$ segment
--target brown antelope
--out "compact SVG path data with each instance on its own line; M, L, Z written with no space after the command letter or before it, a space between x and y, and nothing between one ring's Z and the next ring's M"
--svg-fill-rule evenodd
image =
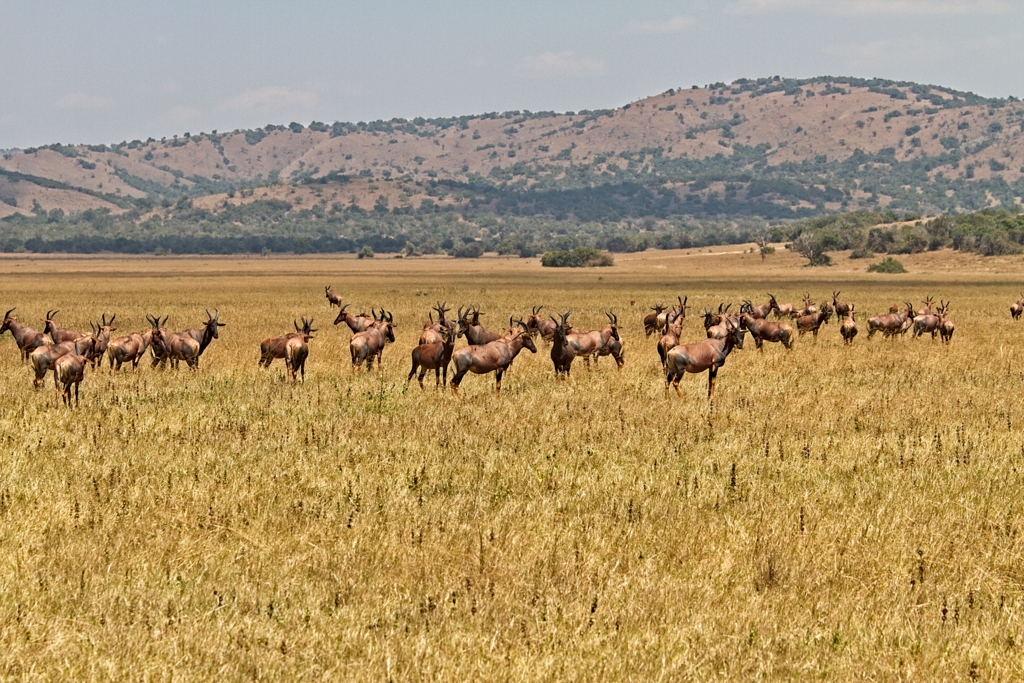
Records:
M302 382L304 383L304 366L309 353L308 342L313 339L312 333L318 331L312 325L314 319L306 320L303 316L303 327L301 332L287 339L285 346L285 357L286 371L290 373L293 384L297 381L296 374L301 373Z
M937 314L930 313L922 314L920 313L912 319L913 338L917 338L926 333L930 334L933 341L934 341L939 331L939 327L941 323L940 318ZM930 302L928 302L928 308L930 309Z
M834 291L832 297L832 306L838 321L842 317L846 317L851 310L851 306L848 304L839 300L838 297L841 291Z
M48 344L37 348L28 356L34 372L33 386L38 389L42 386L46 375L53 367L54 362L61 357L70 353L82 356L88 356L92 349L96 339L91 335L84 335L74 341L62 342L58 344Z
M665 365L666 381L666 398L670 384L674 388L681 397L678 386L685 373L701 373L707 371L709 376L708 399L712 399L718 371L725 363L727 357L734 348L743 349L743 332L740 327L727 318L725 322L730 333L723 339L707 339L694 343L677 345L668 352Z
M433 320L432 315L429 316L429 323L425 325L419 339L418 344L429 344L442 343L446 334L445 329L455 329L455 322L447 318L446 315L451 309L447 307L447 302L443 303L437 301L437 305L432 309L438 313L438 319L436 323Z
M513 332L511 336L481 345L463 347L454 352L452 359L455 370L451 386L453 392L457 397L459 386L467 372L475 374L487 374L495 371L496 383L496 393L500 393L502 376L504 372L512 363L520 351L525 347L535 354L537 349L524 323L520 323L521 329Z
M219 309L215 309L216 313L212 314L206 309L208 319L203 324L203 328L191 328L178 333L170 333L162 326L154 328L151 343L151 352L154 356L152 366L166 366L168 359L176 370L180 361L185 361L190 370L197 371L200 357L212 340L219 338L219 328L227 325L219 322Z
M112 326L116 317L115 313L108 322L104 312L101 319L101 324L90 323L93 335L97 340L88 359L91 366L95 371L98 362L102 366L102 360L107 350L110 340L110 333L118 329Z
M726 315L730 307L731 309L731 304L726 305L720 303L717 314L705 308L704 324L707 338L724 339L729 333L729 329L725 322L728 320L734 325L738 325L739 321L739 317Z
M645 331L645 336L649 337L652 333L662 331L662 327L660 323L662 313L666 308L663 303L656 301L655 304L650 310L654 312L646 315L643 320Z
M884 337L893 337L898 334L905 323L912 317L913 311L913 306L905 301L906 307L905 312L891 312L887 314L873 317L868 320L869 329L868 334L868 339L872 338L876 332L882 332Z
M340 304L340 310L333 324L336 325L345 322L354 334L367 330L375 323L375 318L367 318L363 313L358 316L354 316L346 311L347 307L352 304Z
M686 301L677 296L678 304L669 309L658 313L657 318L657 331L662 333L666 329L670 315L680 314L685 321L687 306Z
M19 349L23 362L28 360L30 353L37 348L47 343L46 332L41 332L20 324L11 315L16 308L16 306L5 313L0 330L0 335L9 330L14 338Z
M941 340L945 343L949 343L953 336L955 329L954 323L946 318L950 306L950 302L942 303L940 300L941 305L938 314L940 319L939 332Z
M770 299L769 303L777 318L787 317L791 318L794 317L794 307L791 303L779 304L776 299L775 295L768 293Z
M791 317L798 318L812 315L818 312L818 308L813 304L812 299L809 293L805 293L803 299L804 307L798 311L794 311Z
M372 370L375 357L380 366L384 345L395 342L393 316L382 308L380 319L375 321L374 325L364 331L354 334L350 342L350 351L354 373L365 363L368 372Z
M553 319L549 321L542 318L540 314L543 306L533 306L531 315L526 320L527 326L533 336L539 335L544 341L552 343L557 323Z
M561 323L550 316L555 325L555 331L553 335L550 356L553 363L557 378L563 375L569 377L571 365L576 355L575 349L569 342L568 337L571 327L567 321L571 311L561 315Z
M754 306L749 300L744 300L743 303L746 307L746 311L752 318L759 319L765 319L772 312L773 308L771 302L761 305Z
M307 321L304 316L301 328L296 320L293 320L294 331L278 337L266 338L260 345L260 358L257 366L264 368L269 367L274 359L279 358L287 359L286 350L287 344L290 339L303 334L309 336L312 332L311 328L312 320Z
M481 325L479 321L479 316L483 315L478 306L467 309L460 317L459 320L459 336L464 336L470 345L483 345L499 339L503 336L500 333L488 330Z
M412 350L412 367L407 378L407 386L419 368L418 380L420 387L424 389L423 380L427 370L435 370L435 388L443 387L447 388L447 372L452 356L458 333L454 326L444 326L441 332L443 338L441 342L429 343L421 343Z
M932 296L927 296L924 302L924 306L916 311L916 316L923 316L932 314L932 305L934 301Z
M54 319L59 310L47 311L45 323L44 332L49 335L54 344L75 340L85 335L86 333L63 328L58 328L55 323Z
M855 305L849 305L846 320L844 320L840 327L841 336L844 338L844 345L848 345L852 343L858 332L857 325L855 319Z
M61 397L64 405L70 407L72 385L74 386L75 406L79 406L79 385L83 381L85 366L87 358L74 352L70 352L54 360L53 367L55 390Z
M1016 320L1020 319L1024 310L1024 294L1022 294L1021 298L1016 302L1010 306L1010 310L1012 319Z
M754 317L750 312L741 315L741 325L750 333L757 349L763 353L763 342L781 343L788 350L792 350L793 340L793 328L788 324Z
M341 306L342 302L341 297L331 290L331 286L325 286L325 295L329 303L329 307Z
M624 359L622 347L622 341L618 331L617 320L617 315L610 312L605 314L609 319L609 324L601 333L603 342L594 358L595 367L599 358L610 355L615 361L618 369L622 368L624 364ZM676 313L680 318L685 317L685 311Z
M567 335L568 341L575 351L575 356L583 359L589 369L591 355L596 358L603 347L612 339L618 340L619 336L617 324L617 320L612 313L606 313L610 322L603 330L577 331L571 332Z
M137 371L138 364L151 342L153 334L153 329L160 326L159 321L147 314L147 321L150 322L151 328L141 333L134 333L130 335L113 339L108 344L106 353L111 370L119 371L124 363L131 362L133 373Z
M683 321L680 316L674 316L668 320L665 333L658 342L657 348L663 369L666 361L666 356L669 350L679 344Z
M803 336L807 332L811 332L815 340L822 324L827 324L831 314L823 311L817 311L817 312L801 316L796 319L796 322L799 336Z

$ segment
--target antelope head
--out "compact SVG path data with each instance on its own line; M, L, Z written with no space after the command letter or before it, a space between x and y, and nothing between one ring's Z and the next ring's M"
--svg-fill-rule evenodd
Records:
M686 320L686 314L687 308L688 296L680 299L677 295L677 300L679 300L679 304L678 309L680 312L680 317Z
M611 336L617 340L620 340L617 322L617 317L614 313L610 312L606 312L606 316L608 317L609 321L609 326L611 330Z
M11 315L16 308L16 306L6 312L3 317L2 326L0 326L0 334L9 330L12 322L15 322Z
M335 320L332 324L337 325L344 321L347 315L350 315L346 311L347 307L351 305L350 303L340 304L340 309Z
M219 338L218 330L219 328L227 325L219 322L219 309L215 309L215 314L211 314L207 307L206 311L208 318L208 320L204 322L205 327L210 331L214 340Z
M837 305L838 301L838 297L841 293L841 291L834 291L832 297L832 302L833 306Z

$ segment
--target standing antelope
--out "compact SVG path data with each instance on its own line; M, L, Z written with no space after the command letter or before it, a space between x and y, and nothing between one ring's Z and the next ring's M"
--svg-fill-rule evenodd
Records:
M908 319L911 319L913 312L913 305L905 301L906 308L903 313L895 312L890 312L889 314L872 317L868 321L868 339L871 339L875 333L881 331L884 337L893 337L898 334Z
M803 336L807 332L811 332L815 340L822 324L827 324L832 312L818 311L817 312L799 316L796 321L799 336Z
M920 309L917 310L916 314L917 316L932 315L932 303L934 302L933 297L927 296L924 302L924 306Z
M841 291L834 291L832 297L832 306L838 319L847 316L851 310L851 306L848 304L839 300L838 297Z
M782 318L783 316L791 318L794 317L794 306L790 303L780 304L778 303L774 294L768 293L770 299L769 303L777 318Z
M69 341L73 341L86 334L85 333L63 328L58 328L54 321L56 314L60 312L59 310L48 311L46 316L45 323L44 332L49 335L53 342L56 344Z
M290 373L293 385L296 381L296 373L301 373L302 382L304 383L304 367L309 352L308 343L313 338L312 333L318 331L312 325L314 319L307 320L303 316L303 326L302 331L288 339L285 344L285 357L286 371Z
M447 389L447 372L453 353L458 333L454 326L445 326L441 332L443 338L441 342L421 343L412 350L412 367L407 378L407 386L419 367L418 383L424 390L423 379L427 371L433 369L435 373L435 388L442 386L442 376L443 378L443 386Z
M279 358L287 358L286 351L287 344L290 339L303 334L309 336L312 332L311 328L312 320L307 321L303 316L303 323L301 329L297 321L293 320L294 331L278 337L267 338L260 343L260 358L257 366L264 368L269 367L274 359Z
M605 314L609 319L609 325L601 332L602 338L602 344L594 358L595 367L598 361L598 358L610 355L615 361L619 370L624 366L624 358L622 348L622 341L618 331L617 320L617 315L613 313L609 312ZM685 311L675 313L681 318L685 316Z
M381 309L381 317L370 328L354 334L350 342L350 351L353 368L353 372L357 372L365 361L367 372L372 371L375 357L380 365L384 346L395 341L393 328L395 327L392 314Z
M47 343L45 332L41 332L20 324L11 315L16 308L16 306L5 313L0 330L0 335L9 330L14 338L19 349L23 362L28 360L30 353L37 348Z
M543 306L533 306L531 315L527 319L526 324L532 335L539 335L545 341L551 343L553 339L557 325L556 321L543 319L540 314Z
M55 390L62 398L64 405L70 407L71 393L71 387L74 386L75 406L79 406L79 386L84 378L85 365L87 358L72 351L54 360L53 367Z
M1024 294L1023 292L1021 298L1010 306L1010 311L1012 319L1016 320L1020 319L1024 310Z
M499 339L503 336L497 332L485 329L479 322L479 316L483 314L477 306L467 309L459 318L459 336L464 336L470 345L483 345Z
M854 305L849 305L846 320L841 324L840 331L844 341L844 345L848 345L852 343L858 332L855 316Z
M788 350L792 350L793 340L793 329L789 324L757 318L749 312L741 315L741 324L750 334L755 343L756 348L763 353L763 342L781 343Z
M576 354L575 349L569 342L568 335L571 328L567 321L571 311L561 315L561 322L551 318L555 325L555 331L553 335L550 356L553 363L557 378L563 375L569 377L571 366Z
M93 330L93 335L97 340L88 359L91 366L95 371L98 361L102 366L102 359L107 350L110 340L110 333L118 329L112 326L116 317L115 313L108 322L104 312L101 319L101 324L95 324L90 321L90 325Z
M941 340L945 343L949 343L951 340L955 330L955 326L953 322L946 317L949 310L950 302L941 303L941 306L939 312L940 323L939 330Z
M536 354L536 347L524 323L520 323L521 329L514 332L510 337L475 346L466 346L459 349L452 356L455 372L451 385L454 394L458 396L458 388L467 372L475 374L486 374L495 371L496 383L496 393L500 394L502 375L511 364L520 351L525 348Z
M645 331L645 336L649 337L652 333L661 331L662 327L660 323L661 319L661 313L666 310L663 303L656 301L654 306L650 310L655 311L646 315L643 320Z
M212 314L206 309L208 319L203 324L203 328L191 328L178 333L170 333L162 326L154 329L151 345L151 351L154 357L152 363L154 367L158 365L164 366L169 359L173 368L177 368L180 361L185 361L190 370L197 371L200 357L212 341L219 338L219 328L227 325L219 322L219 309L215 309L216 313Z
M131 362L133 374L137 371L138 364L151 342L154 328L160 327L159 321L148 314L146 321L150 322L151 328L141 333L134 333L130 335L113 339L108 344L106 353L111 370L119 371L124 363Z
M596 359L602 348L612 339L618 340L619 336L616 317L610 313L606 313L609 319L609 325L602 330L596 330L571 332L567 335L568 341L575 351L575 356L583 359L589 369L591 355Z
M672 348L679 344L680 337L682 329L682 319L679 315L667 321L668 322L665 333L658 342L657 348L663 369L665 366L667 353Z
M914 317L912 321L913 329L913 338L917 338L926 333L930 334L933 341L938 333L941 322L939 315L928 313L920 313ZM930 308L930 302L927 302L927 308Z
M34 373L33 386L38 389L42 386L46 375L52 368L55 361L61 357L70 353L82 356L90 354L96 339L91 335L84 335L73 341L69 341L41 346L32 351L29 357Z
M809 293L805 293L803 298L804 308L798 311L794 311L791 317L798 318L812 315L818 312L818 308L813 304L812 299Z
M773 308L771 301L765 304L754 306L748 299L743 301L747 308L747 313L752 317L756 319L765 319L772 312Z
M678 386L685 373L701 373L707 371L709 376L708 399L712 399L718 371L725 363L727 357L734 348L743 349L743 331L729 319L725 320L730 333L723 339L705 339L696 343L677 345L668 352L665 365L666 379L666 398L670 384L681 397Z
M339 296L331 290L331 286L325 286L325 295L329 303L329 307L341 306L342 301L340 296Z
M435 323L430 315L430 323L425 325L418 342L420 344L431 344L443 342L445 335L445 329L455 329L455 322L447 318L446 315L451 309L447 307L447 302L443 303L437 301L437 305L432 309L438 313L438 321Z
M354 316L346 311L347 307L352 304L341 304L339 313L333 323L335 325L345 322L354 334L368 330L374 323L376 319L367 318L363 313L358 316Z

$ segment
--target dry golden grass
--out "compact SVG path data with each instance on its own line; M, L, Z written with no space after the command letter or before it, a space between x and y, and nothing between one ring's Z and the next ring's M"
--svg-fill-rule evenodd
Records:
M9 334L0 339L0 679L537 680L1021 679L1024 563L1020 516L1024 472L1022 324L1011 322L1006 308L1024 286L1017 275L972 272L876 277L843 269L796 269L797 258L780 252L763 265L751 256L675 252L622 257L614 268L570 272L542 270L535 260L169 259L3 259L0 305L34 324L53 306L68 327L117 311L120 332L144 327L144 313L167 314L174 330L200 322L203 307L219 307L227 326L202 358L200 372L87 373L78 410L57 409L51 382L36 393ZM843 348L835 322L793 349L738 350L721 372L713 408L705 401L706 377L686 376L683 398L665 399L653 338L644 339L640 319L652 299L688 295L692 309L749 296L760 302L767 288L787 301L810 289L819 300L837 288L863 312L881 312L892 302L932 295L953 300L954 342L866 340L866 323L852 348ZM606 358L595 372L575 366L571 381L555 382L544 344L535 357L524 350L495 399L492 377L467 377L462 398L405 385L411 347L434 300L480 303L492 327L543 302L546 311L573 309L576 325L599 325L606 309L618 312L628 355L622 372ZM356 307L386 305L401 324L380 373L352 375L344 326L332 327L323 290L327 283ZM268 372L257 369L258 343L303 314L318 319L304 386L289 386L279 360ZM699 322L691 316L683 337L700 338Z

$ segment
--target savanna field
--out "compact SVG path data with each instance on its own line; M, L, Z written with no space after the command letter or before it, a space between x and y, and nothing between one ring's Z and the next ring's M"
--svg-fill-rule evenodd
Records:
M137 373L87 370L78 409L59 408L51 375L37 392L9 334L0 339L0 678L7 680L828 680L1021 680L1024 674L1024 323L1010 320L1009 306L1024 290L1022 257L979 258L946 251L905 257L909 275L866 275L864 260L811 269L783 250L766 261L730 246L714 254L678 251L622 255L611 269L542 269L537 261L317 258L4 258L0 263L0 307L40 330L47 309L60 308L59 324L84 330L103 313L117 313L115 336L148 328L145 314L167 315L171 331L197 326L216 308L227 325L202 356L199 371L152 370L146 358ZM622 371L607 357L589 371L578 361L568 381L555 381L546 343L520 354L495 397L492 376L467 375L459 396L406 384L411 348L436 301L479 304L492 330L543 303L545 313L572 311L576 328L604 327L606 310L617 314L627 357ZM776 344L734 351L719 373L713 405L706 400L707 375L688 375L667 399L653 336L645 339L641 319L655 299L690 298L683 341L703 339L700 312L721 302L799 301L805 291L821 302L835 290L857 307L860 335L844 349L836 319L788 352ZM383 306L395 314L397 342L385 348L382 372L352 373L346 325L333 326L323 286L329 285L356 311ZM954 341L867 338L866 317L929 295L951 301ZM260 340L288 332L301 315L316 319L305 383L292 386L279 359L267 371L257 368Z

